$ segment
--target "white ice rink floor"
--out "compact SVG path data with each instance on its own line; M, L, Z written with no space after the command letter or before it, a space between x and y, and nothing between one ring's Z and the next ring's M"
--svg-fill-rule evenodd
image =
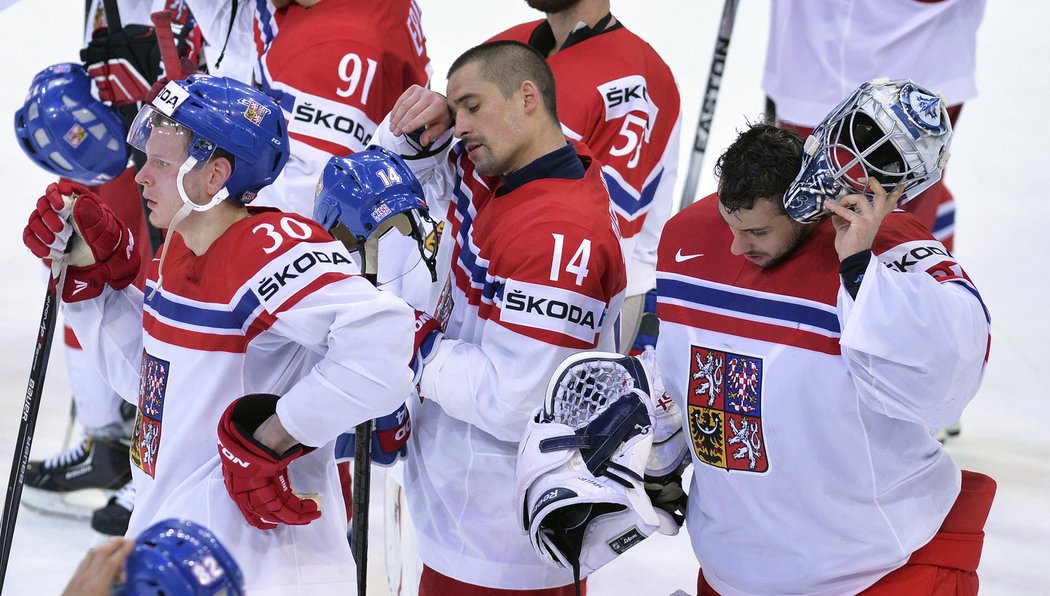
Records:
M965 104L947 179L958 201L957 255L981 291L993 317L993 350L983 388L963 417L963 433L947 447L960 466L992 475L1000 486L990 517L980 574L983 595L1050 594L1050 320L1047 316L1050 270L1042 242L1050 236L1050 202L1044 188L1050 137L1046 106L1050 95L1050 8L1038 0L989 1L977 50L979 97ZM45 287L40 266L21 244L21 230L32 206L51 177L31 164L17 147L10 124L35 72L54 63L78 60L83 6L80 0L23 0L0 11L0 61L4 83L0 89L0 159L0 181L8 216L0 219L0 478L7 479ZM660 51L680 82L683 111L683 155L690 148L722 3L715 0L613 0L613 14ZM701 184L701 195L714 189L711 167L715 157L747 121L757 120L765 102L760 85L768 22L768 4L760 0L744 0L738 15ZM99 539L86 525L21 509L4 594L59 594L86 549ZM444 72L458 53L515 23L540 17L520 0L419 0L435 74L435 90L444 91ZM677 589L694 592L696 563L684 533L675 538L653 537L591 578L588 593L593 596L669 594ZM48 457L60 447L67 419L69 386L58 340L54 352L34 444L34 457ZM385 594L377 548L372 555L371 594ZM378 540L378 519L370 525Z

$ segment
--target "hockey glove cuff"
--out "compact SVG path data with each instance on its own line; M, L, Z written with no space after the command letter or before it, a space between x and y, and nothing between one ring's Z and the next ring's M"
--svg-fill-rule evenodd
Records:
M250 525L263 530L276 528L277 524L305 525L321 517L317 496L301 495L293 493L286 468L294 460L313 451L312 447L298 445L283 454L278 454L253 438L253 432L276 411L278 396L267 394L252 394L235 400L223 413L218 426L218 448L225 484L229 494Z
M426 312L417 310L414 327L415 331L413 351L411 360L409 364L414 373L414 382L418 385L424 366L432 359L441 340L444 336L439 322Z
M411 424L408 408L403 404L392 413L375 419L370 452L371 463L383 466L390 466L407 455L407 441L411 434ZM341 434L336 440L336 460L343 461L353 459L355 447L355 432Z

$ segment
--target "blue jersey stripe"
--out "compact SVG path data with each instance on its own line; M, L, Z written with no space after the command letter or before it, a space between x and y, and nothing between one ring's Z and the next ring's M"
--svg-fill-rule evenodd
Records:
M664 278L657 278L657 292L660 297L676 299L685 302L690 302L702 307L711 307L739 313L747 319L747 315L780 320L792 324L801 324L822 329L835 334L841 334L837 313L810 306L768 298L759 297L712 287L692 284L682 281Z
M163 291L153 294L152 287L147 287L147 293L146 304L156 313L163 318L180 323L197 327L210 327L215 329L236 330L242 330L260 304L257 296L252 292L245 292L231 311L226 305L216 305L212 307L207 307L191 305L175 302L167 298Z
M606 182L612 202L632 217L650 205L654 198L655 193L663 174L662 168L660 173L651 179L643 188L639 198L634 197L632 193L622 187L619 180L602 170L602 175Z

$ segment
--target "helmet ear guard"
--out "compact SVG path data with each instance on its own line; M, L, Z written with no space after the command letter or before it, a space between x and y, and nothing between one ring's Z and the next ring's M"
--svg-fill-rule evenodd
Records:
M45 171L91 186L100 185L118 176L127 168L129 152L124 140L125 126L119 115L110 107L97 100L91 93L91 78L81 64L63 63L46 68L35 75L23 106L15 112L14 122L15 132L24 153Z
M815 222L828 213L824 203L837 201L849 194L873 195L867 188L867 179L875 179L888 189L903 186L900 203L910 200L937 181L950 155L950 146L953 134L944 98L908 80L877 79L863 84L833 110L816 128L805 144L801 171L784 195L785 210L792 218L803 223Z

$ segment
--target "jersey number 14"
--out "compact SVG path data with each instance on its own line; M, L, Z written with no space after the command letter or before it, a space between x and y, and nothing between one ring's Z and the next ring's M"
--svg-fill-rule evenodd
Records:
M575 284L580 287L588 273L588 266L590 255L591 243L589 239L583 239L580 245L566 264L562 267L565 239L563 234L552 233L554 244L553 256L550 273L550 281L555 282L559 281L562 270L576 277Z

